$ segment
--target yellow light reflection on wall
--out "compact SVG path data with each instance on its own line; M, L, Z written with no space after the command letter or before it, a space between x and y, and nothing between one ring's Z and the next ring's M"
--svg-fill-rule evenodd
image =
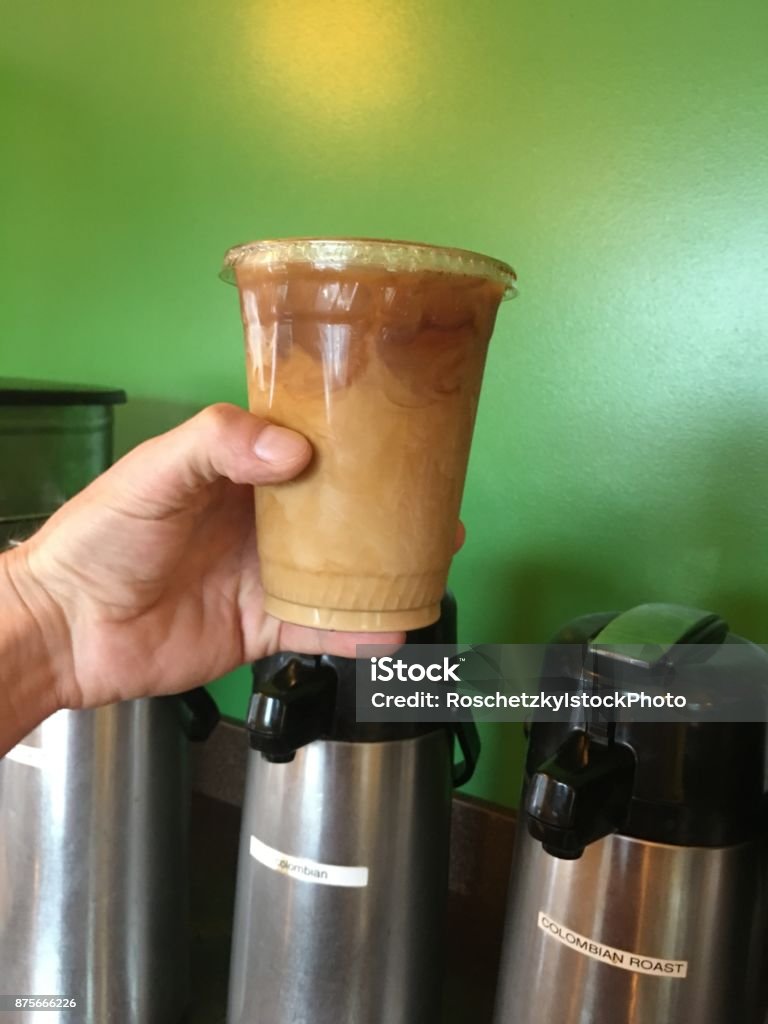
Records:
M251 37L260 71L270 86L270 101L286 105L306 116L344 124L355 123L402 103L417 87L416 71L418 50L416 20L405 3L389 0L268 0L251 9Z

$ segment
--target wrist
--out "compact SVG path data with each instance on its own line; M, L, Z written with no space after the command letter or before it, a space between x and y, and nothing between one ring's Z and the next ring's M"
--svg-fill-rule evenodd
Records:
M69 656L64 617L28 568L25 545L0 555L0 748L6 748L20 740L43 720L63 706L61 699L63 673L62 668Z

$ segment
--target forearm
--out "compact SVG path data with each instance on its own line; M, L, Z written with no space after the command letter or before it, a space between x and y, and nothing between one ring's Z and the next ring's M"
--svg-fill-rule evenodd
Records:
M47 620L51 613L43 596L36 593L26 576L22 551L11 551L0 556L0 757L59 707L57 692L57 667L64 653L56 650L54 640L58 624Z

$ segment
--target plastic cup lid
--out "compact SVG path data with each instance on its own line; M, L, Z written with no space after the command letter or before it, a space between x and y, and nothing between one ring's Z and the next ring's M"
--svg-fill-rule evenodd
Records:
M377 239L338 238L334 239L304 238L253 241L233 247L226 254L220 277L229 283L235 283L235 272L240 266L278 270L292 264L307 263L318 269L342 269L350 267L363 267L398 272L429 271L485 278L503 285L505 300L517 294L515 271L506 263L472 251L411 242Z

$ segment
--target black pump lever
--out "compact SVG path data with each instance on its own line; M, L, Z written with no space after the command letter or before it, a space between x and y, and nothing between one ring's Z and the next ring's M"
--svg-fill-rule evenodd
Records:
M626 815L631 797L635 762L633 752L623 744L598 742L585 731L573 731L552 758L540 766L531 779L526 792L525 806L530 834L541 843L549 854L565 859L575 859L581 856L586 846L620 827Z
M333 718L336 697L337 675L333 668L318 657L293 654L280 654L256 663L254 667L254 677L258 684L252 695L248 709L247 724L251 747L261 752L267 760L278 762L291 761L298 749L319 738L330 728Z

